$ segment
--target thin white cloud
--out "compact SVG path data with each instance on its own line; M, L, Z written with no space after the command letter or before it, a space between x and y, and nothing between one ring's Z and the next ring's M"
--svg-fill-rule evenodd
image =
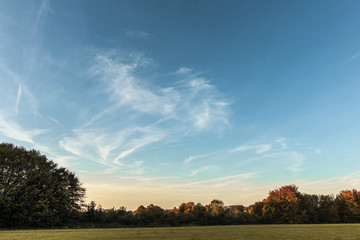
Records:
M316 154L321 154L322 152L323 151L319 148L316 148L315 151Z
M207 154L203 154L191 156L185 159L184 159L183 163L186 164L194 160L206 157L211 155L215 153L205 153Z
M95 152L96 156L100 157L103 160L107 160L108 155L111 151L115 149L124 142L127 137L135 132L135 130L130 128L118 132L112 133L107 133L106 129L94 129L77 129L73 131L75 136L71 137L63 137L59 143L61 147L70 152L76 155L83 157L87 155L87 150L91 150L91 152Z
M69 167L70 165L69 160L70 160L74 157L68 156L59 156L52 159L55 163L56 163L63 167Z
M340 71L348 65L357 59L360 55L360 51L358 51L354 53L344 61L342 62L344 63L340 64L338 68L333 69L327 77L328 78L329 78L333 75L339 71Z
M175 176L160 177L156 177L150 176L151 177L143 176L120 176L116 178L120 180L132 180L140 182L145 182L161 180L174 179L178 179L181 177Z
M291 171L295 172L302 171L303 169L302 167L304 163L305 158L304 155L298 152L294 151L291 152L292 156L291 159L293 162L293 164L289 167L287 168Z
M300 180L295 184L299 185L300 189L307 192L319 194L319 193L324 194L330 194L335 193L335 194L341 191L342 190L353 189L357 189L359 188L360 176L360 172L356 172L345 175L339 176L324 179L314 180Z
M123 151L113 160L116 163L118 163L119 160L126 157L127 156L135 151L135 150L144 145L145 144L141 144L139 145L134 147Z
M0 62L0 73L4 73L3 79L8 79L18 86L16 102L15 100L15 106L13 110L15 114L17 113L18 109L18 104L20 104L20 100L21 100L23 95L26 97L27 103L34 114L38 115L37 108L38 101L37 100L35 96L28 88L20 75L13 71L8 67L4 64Z
M149 64L150 60L144 58L140 55L131 56L131 63L119 63L103 55L98 55L96 58L96 64L93 68L94 73L101 77L108 86L108 90L111 94L112 100L120 106L130 107L132 109L139 112L165 116L172 115L174 108L174 103L176 95L171 92L171 89L160 89L159 94L146 87L146 84L142 80L135 76L135 72L142 66L145 66Z
M265 154L260 158L269 158L276 159L276 161L282 161L286 163L287 165L287 169L293 172L297 172L303 170L303 168L302 167L305 161L305 158L303 154L296 151L289 151L285 152L281 152Z
M229 104L225 99L221 97L221 93L208 80L195 76L191 76L171 87L163 87L152 84L150 80L140 74L147 66L153 65L152 60L145 58L140 54L120 55L121 58L117 58L103 54L98 54L95 59L95 63L92 69L93 76L101 79L107 86L107 90L110 94L112 102L119 107L127 108L142 114L148 114L161 119L170 119L175 120L180 124L190 125L197 130L208 130L211 126L218 125L229 125Z
M47 115L47 120L48 118L51 122L55 123L58 127L64 128L63 127L60 123L59 121L52 117L48 116Z
M83 127L86 128L92 125L98 120L104 117L105 115L110 114L116 109L116 106L113 105L109 107L92 117L89 121L87 121Z
M35 137L44 133L48 131L47 130L41 129L33 129L29 130L24 128L16 123L12 120L8 118L6 118L0 111L0 133L6 136L7 137L18 141L25 142L33 144L35 143L34 138Z
M281 138L278 138L275 142L280 144L284 150L285 149L287 148L286 139L283 137L279 137Z
M85 159L89 159L111 168L107 170L107 173L113 172L120 167L125 166L120 160L127 157L139 149L143 147L162 140L166 135L164 131L151 126L142 128L138 127L129 127L117 132L110 132L106 129L97 129L93 128L89 129L79 129L73 131L74 136L70 137L64 137L59 141L59 145L65 150ZM142 168L136 167L135 170L139 174Z
M193 69L185 67L183 67L179 68L176 72L176 74L185 74L189 73L193 71Z
M103 172L106 174L112 174L118 170L120 168L116 166L111 166L111 167L104 170Z
M284 169L289 171L293 173L304 170L303 166L305 163L305 157L302 153L295 151L285 151L281 152L277 152L261 154L260 156L255 157L240 161L237 166L248 166L258 160L258 164L256 165L257 169L264 167L266 168L266 171L276 171L280 170L283 171Z
M198 174L198 173L205 172L210 170L214 170L218 168L215 166L205 166L207 167L202 167L192 171L189 175L190 176L194 176Z
M132 30L127 30L126 32L126 36L129 37L134 37L139 38L146 39L150 38L151 35L148 33L144 31Z
M194 187L198 190L197 186L200 185L206 187L212 188L217 184L227 184L225 185L234 184L238 184L244 181L255 177L257 172L251 172L247 173L221 177L215 178L211 178L206 180L198 181L189 181L188 178L185 178L177 176L155 177L153 176L140 176L136 175L126 176L119 176L116 178L129 185L150 186L155 186L160 187L166 189L178 189ZM138 163L138 168L143 168L143 162ZM135 164L131 167L136 168Z
M0 62L0 71L4 73L13 81L18 84L20 84L21 80L20 76L12 71L4 64Z
M312 150L317 154L321 154L322 152L323 151L319 148L314 147L310 147L311 151Z
M263 144L265 145L261 145L260 148L259 147L257 151L256 149L256 153L260 154L271 150L271 145L269 144Z
M124 184L119 184L112 179L106 182L99 182L93 179L85 180L88 198L102 203L104 207L109 208L116 205L120 202L131 209L135 210L140 205L146 205L152 203L170 209L183 203L190 200L204 204L208 204L212 199L217 198L223 200L226 205L242 204L246 206L262 200L268 195L269 190L275 189L290 184L294 184L298 186L300 191L311 194L336 194L345 189L355 189L359 187L360 177L360 172L350 174L326 179L313 180L301 179L293 179L290 183L288 179L275 181L251 181L256 175L256 173L250 173L206 180L195 182L184 182L184 179L173 177L168 177L160 178L156 177L132 176L126 176L117 178ZM109 193L112 197L108 199ZM154 195L154 191L158 193Z
M202 78L195 78L190 81L189 84L190 85L192 90L197 93L198 92L202 90L212 89L215 87L209 83L210 82Z
M154 131L153 134L145 136L141 138L137 138L130 141L127 145L131 147L130 148L123 151L113 160L117 164L119 160L124 158L130 154L134 152L138 149L144 146L157 142L161 140L165 137L165 133L163 133L160 131L156 133Z
M140 175L144 174L145 170L144 169L144 161L137 161L131 166L129 167L131 168L128 172L129 174L133 174Z
M354 53L347 61L348 62L352 61L359 57L360 55L360 51L358 51Z
M262 144L258 145L243 145L231 150L231 152L247 151L250 150L256 150L257 155L258 154L261 154L271 150L271 148L272 148L270 144Z
M48 12L52 9L50 9L50 4L49 0L43 0L40 7L39 8L36 15L35 21L33 27L33 34L36 34L38 30L39 24L40 24L42 19L46 14Z
M225 182L231 179L233 180L237 180L235 182L244 180L252 178L256 175L256 172L250 172L250 173L234 175L223 177L216 178L205 180L193 182L186 183L178 185L171 185L167 187L172 187L176 188L179 187L183 187L195 185L207 185L210 183L212 184L208 186L213 186L213 184L217 182L222 183L220 182Z
M16 101L15 108L15 113L18 114L19 112L19 107L21 99L22 93L22 89L21 84L19 84L18 89Z

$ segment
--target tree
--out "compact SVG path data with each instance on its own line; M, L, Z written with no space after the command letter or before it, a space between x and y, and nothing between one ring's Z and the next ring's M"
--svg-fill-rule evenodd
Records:
M319 196L314 194L310 194L302 193L300 197L300 210L302 214L298 217L298 222L303 223L319 223L318 212L320 204L319 200Z
M335 205L335 201L334 196L330 195L319 195L319 203L318 214L319 222L322 223L334 223L339 222L338 210L336 206Z
M304 219L306 212L303 211L301 201L301 194L296 186L292 185L287 185L289 186L284 186L279 189L274 190L269 192L269 196L263 201L264 204L263 209L263 214L267 219L276 223L302 223L306 221Z
M248 207L248 212L253 215L259 218L262 217L263 213L263 209L264 203L260 201L259 201L257 202L256 202Z
M206 209L201 203L197 203L193 208L191 212L191 217L192 215L193 222L199 225L203 225L207 224L206 211Z
M146 207L142 206L142 205L138 207L138 209L134 212L135 218L135 219L138 223L141 226L159 226L163 224L163 220L165 216L164 210L158 206L156 206L152 204L151 204Z
M360 192L355 189L351 190L344 190L340 192L337 196L335 200L336 205L337 205L339 217L341 222L359 222L360 220Z
M75 221L83 202L85 191L76 175L64 168L60 168L53 162L48 160L45 156L34 150L29 151L21 147L16 147L12 144L2 143L0 146L0 227L5 228L46 227L60 226L71 223Z
M90 203L86 205L85 220L85 221L90 222L95 222L96 210L96 203L93 201L90 202Z
M223 214L224 212L224 205L223 201L215 199L211 201L209 205L207 205L207 211L211 213L214 216L218 216Z

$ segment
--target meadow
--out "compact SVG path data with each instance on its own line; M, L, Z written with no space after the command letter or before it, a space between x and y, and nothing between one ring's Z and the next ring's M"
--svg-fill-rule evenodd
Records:
M226 226L187 227L150 228L133 228L99 229L72 229L50 230L4 230L0 231L0 240L32 240L47 239L52 240L75 239L122 239L126 240L139 239L150 240L154 239L185 240L198 239L202 240L211 239L225 240L240 239L360 239L360 224L327 224L315 225L311 224L293 225L287 225L248 225Z

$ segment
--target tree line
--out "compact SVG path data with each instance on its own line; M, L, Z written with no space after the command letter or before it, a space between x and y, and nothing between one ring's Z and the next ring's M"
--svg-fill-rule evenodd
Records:
M37 151L33 150L28 151L21 147L17 147L11 144L3 143L0 147L0 228L22 229L27 228L54 228L69 227L73 228L94 227L141 227L205 225L250 224L275 224L330 223L360 223L360 192L356 190L345 190L336 195L323 195L300 193L296 185L289 185L270 191L266 198L249 206L237 205L225 206L221 200L214 200L206 205L192 202L184 203L172 209L164 209L158 206L151 204L146 207L140 206L134 211L128 211L125 207L105 209L93 201L88 204L84 203L85 190L76 175L64 168L59 167Z
M146 207L140 206L134 211L126 211L125 207L107 209L103 209L100 204L97 208L95 202L91 202L82 213L82 222L83 226L100 227L137 226L176 226L199 225L262 224L292 224L345 223L360 223L360 192L356 190L347 190L341 191L337 196L329 195L321 195L300 193L295 185L288 185L274 190L270 191L268 197L249 206L237 205L225 206L221 200L214 200L205 206L200 203L195 204L194 202L183 203L178 207L171 209L163 209L152 204Z

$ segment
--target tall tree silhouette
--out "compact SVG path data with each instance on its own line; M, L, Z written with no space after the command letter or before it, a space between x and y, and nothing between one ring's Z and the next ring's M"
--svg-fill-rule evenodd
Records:
M2 143L0 146L0 227L12 228L33 227L47 227L60 226L75 221L81 207L85 191L76 175L64 168L60 168L53 162L48 160L45 156L34 150L29 151L21 147L16 147L11 144Z

